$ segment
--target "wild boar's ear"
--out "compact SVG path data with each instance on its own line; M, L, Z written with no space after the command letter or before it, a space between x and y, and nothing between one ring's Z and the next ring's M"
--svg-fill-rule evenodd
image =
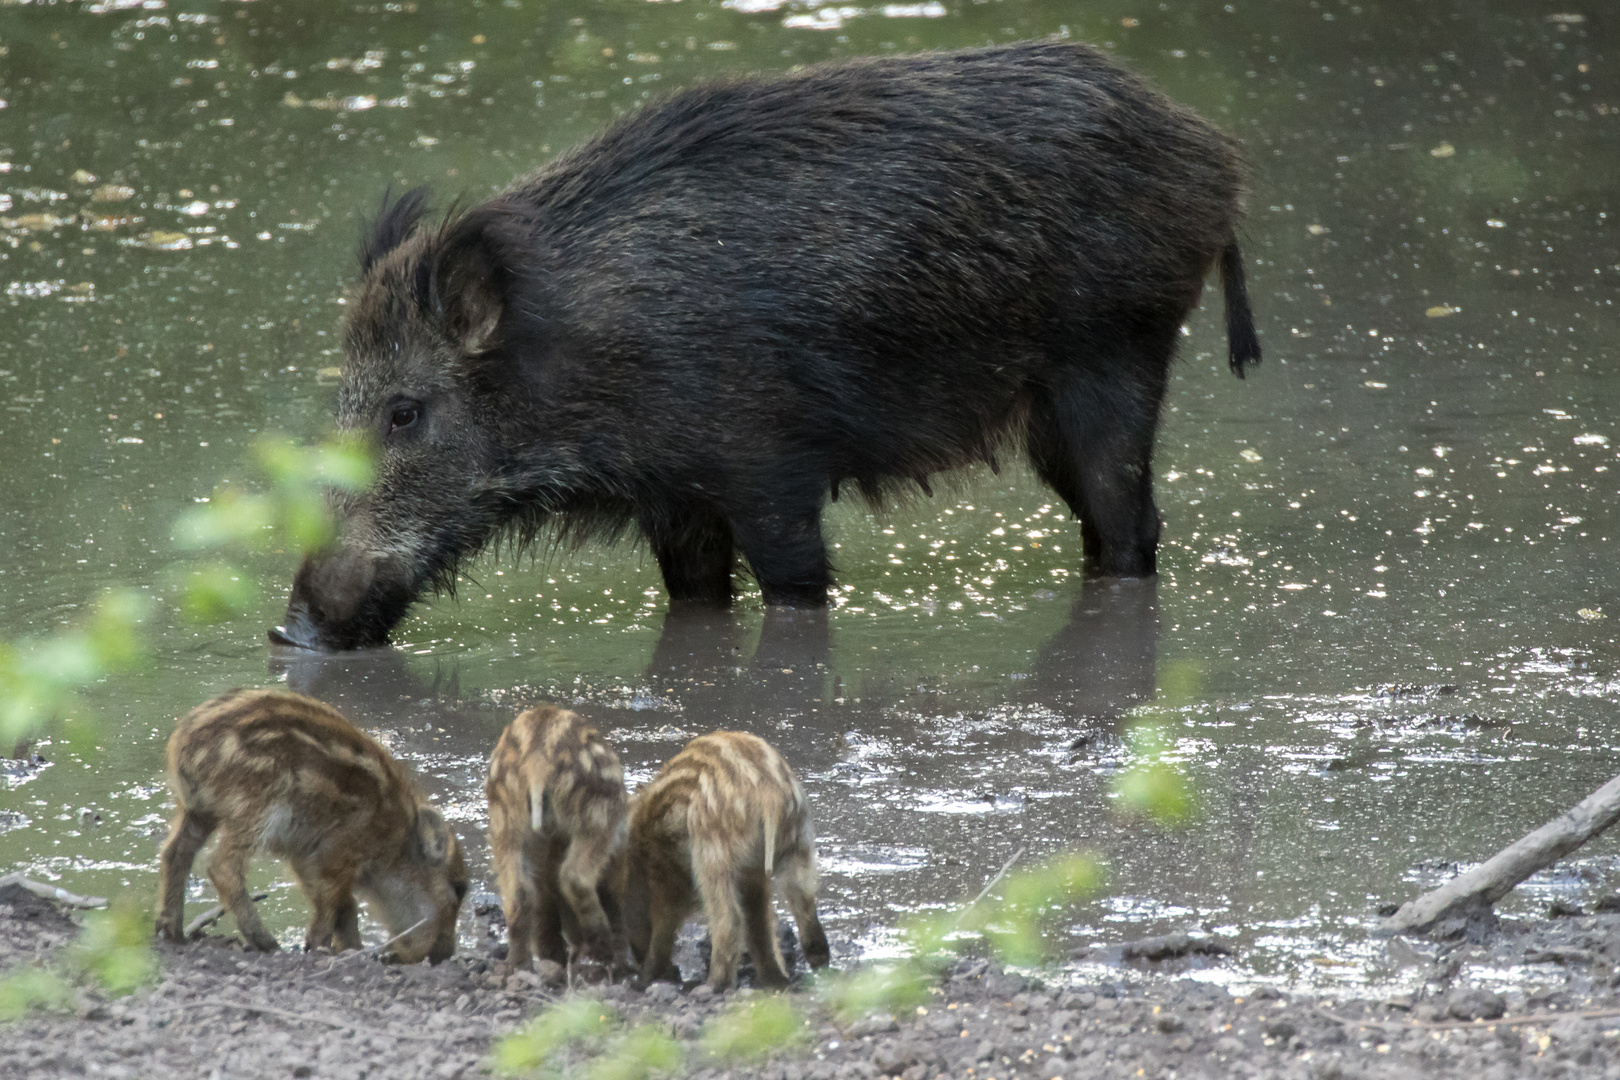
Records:
M363 278L374 265L412 236L427 211L428 187L422 186L406 192L397 199L392 199L392 189L385 190L377 216L366 224L363 231L359 256L360 273Z
M430 805L422 805L418 808L416 824L416 842L423 861L435 866L444 864L448 858L451 839L450 830L441 813Z
M428 271L427 300L430 311L439 320L447 336L458 345L464 355L475 356L494 346L496 331L503 313L508 275L502 258L496 216L488 212L475 212L447 223L424 267Z

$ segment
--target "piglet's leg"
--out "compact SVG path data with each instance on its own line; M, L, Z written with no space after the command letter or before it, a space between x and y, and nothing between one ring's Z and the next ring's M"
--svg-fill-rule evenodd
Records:
M772 900L770 880L762 871L749 871L742 874L739 886L742 912L746 922L750 954L754 961L760 985L774 988L785 987L789 982L780 953L776 932L776 918Z
M539 899L536 883L518 845L521 841L511 839L503 843L501 834L492 828L492 846L498 887L507 924L509 944L507 962L517 969L527 969L532 957L537 928Z
M160 866L160 912L157 921L157 932L167 940L180 943L184 938L184 900L187 883L195 857L214 829L214 822L191 810L180 808L171 822L169 835L162 850Z
M280 946L264 925L246 889L245 874L255 845L254 837L233 831L227 830L210 860L208 872L222 903L234 918L238 929L250 947L262 951L276 951Z
M728 854L721 845L693 842L694 876L709 925L712 949L707 984L717 992L729 989L735 984L744 928L743 912L739 903L737 884Z
M335 937L340 917L345 909L354 905L352 870L300 859L292 861L292 867L302 889L312 908L312 916L306 933L305 952L311 952L319 948L336 948Z
M691 908L688 889L665 868L660 867L661 874L649 874L648 889L650 936L642 966L642 980L649 983L658 980L680 981L678 969L673 962L673 953L678 932Z
M336 912L332 943L333 950L338 952L362 948L362 940L359 928L357 903L352 894Z
M554 875L550 875L540 885L537 892L536 911L532 929L535 953L542 958L566 965L569 958L564 934L568 920L565 901L560 893Z
M798 928L800 942L809 965L814 969L826 967L830 961L830 951L826 935L819 921L815 901L818 875L812 858L796 854L779 863L779 885Z
M610 962L613 951L613 937L610 922L598 896L597 887L612 858L608 838L576 837L571 843L558 868L558 890L572 911L578 927L576 944L592 957L603 962Z

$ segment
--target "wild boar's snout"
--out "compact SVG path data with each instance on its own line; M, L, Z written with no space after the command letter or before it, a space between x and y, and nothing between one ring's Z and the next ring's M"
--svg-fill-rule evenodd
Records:
M294 579L284 623L268 631L271 642L319 651L340 651L387 645L389 629L402 618L416 592L411 570L397 558L371 553L344 543L307 554Z

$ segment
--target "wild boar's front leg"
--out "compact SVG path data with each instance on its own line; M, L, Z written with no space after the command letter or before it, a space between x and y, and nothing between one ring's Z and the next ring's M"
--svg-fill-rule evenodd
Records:
M358 904L351 894L335 913L332 947L335 952L360 949L362 945L358 919Z
M641 969L641 980L646 983L661 980L680 981L679 970L672 961L677 934L691 908L690 888L685 883L654 875L647 884L650 934Z
M155 929L166 940L178 943L184 941L184 899L190 873L196 854L206 842L215 827L214 822L195 812L182 807L176 813L171 823L169 835L162 850L160 865L160 911Z
M305 937L305 952L311 952L322 947L337 952L344 947L338 943L337 930L346 908L352 908L355 904L353 889L355 875L352 868L317 863L304 859L290 860L295 875L312 908L312 916Z
M827 591L833 581L820 521L820 495L819 491L799 505L765 507L757 517L732 522L738 547L758 580L765 604L801 607L824 607L827 602Z
M245 882L246 870L255 846L255 838L232 829L229 823L210 861L208 872L222 903L233 917L239 930L249 947L261 951L277 951L280 946L264 925L248 893Z

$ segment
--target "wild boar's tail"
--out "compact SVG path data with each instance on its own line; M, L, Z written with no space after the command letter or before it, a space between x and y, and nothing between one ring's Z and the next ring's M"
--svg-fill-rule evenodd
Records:
M531 786L529 793L529 806L531 818L531 829L537 833L548 833L554 814L545 782L540 782Z
M767 877L774 873L774 859L778 821L776 810L772 809L765 812L762 816L764 859L763 857L764 871Z
M1225 311L1229 342L1229 365L1234 374L1241 379L1245 377L1246 366L1260 363L1261 351L1247 293L1242 255L1235 236L1230 236L1220 254L1220 271L1225 298Z

